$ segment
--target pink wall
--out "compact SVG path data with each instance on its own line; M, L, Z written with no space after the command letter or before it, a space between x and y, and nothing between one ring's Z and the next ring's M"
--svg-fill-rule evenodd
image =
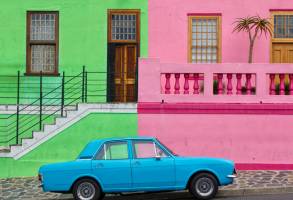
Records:
M140 135L157 137L169 146L176 152L182 155L205 156L220 157L232 159L237 163L262 164L293 164L293 139L292 135L293 125L293 115L269 115L249 114L251 115L235 114L228 115L220 114L138 114L139 132Z
M222 63L235 62L247 62L248 54L248 44L249 44L247 35L243 33L232 33L233 27L233 23L236 18L243 17L250 15L259 15L262 17L270 17L270 9L293 9L293 1L287 0L149 0L149 57L153 57L160 58L162 62L178 62L183 63L187 62L188 19L187 14L190 13L222 13ZM254 62L258 62L265 63L269 62L270 56L270 39L263 37L256 41L255 47Z

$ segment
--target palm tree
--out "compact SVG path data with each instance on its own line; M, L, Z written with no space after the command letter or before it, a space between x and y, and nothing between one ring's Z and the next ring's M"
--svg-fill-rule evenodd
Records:
M248 63L252 63L253 57L253 51L255 39L258 37L256 36L260 36L264 33L267 38L267 34L272 35L272 26L268 18L262 18L258 16L253 16L251 17L239 18L234 22L236 25L234 28L233 32L237 31L238 32L243 31L248 33L249 35L250 46L249 47L249 54Z

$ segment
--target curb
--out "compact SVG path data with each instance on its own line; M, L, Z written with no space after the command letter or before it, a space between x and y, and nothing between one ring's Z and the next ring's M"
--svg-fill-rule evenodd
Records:
M217 197L224 197L243 196L262 195L283 194L293 193L293 187L274 187L270 188L254 188L246 189L248 188L240 189L220 189L217 195ZM192 198L192 196L186 191L179 191L177 192L153 193L151 194L135 194L122 196L118 195L107 195L105 199L106 200L139 200L154 199L158 200L159 199L173 199ZM62 200L68 199L72 199L72 195L68 194L64 195L61 195L59 199Z
M230 196L242 196L261 195L265 195L276 194L280 194L293 193L293 187L270 187L266 188L255 188L231 189L227 189L219 190L219 191L217 196L221 197Z

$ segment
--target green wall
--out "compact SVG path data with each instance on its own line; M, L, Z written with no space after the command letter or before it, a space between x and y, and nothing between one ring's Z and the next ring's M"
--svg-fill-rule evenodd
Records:
M0 178L19 177L23 177L36 176L38 172L38 168L42 165L48 163L67 161L75 159L87 143L92 140L100 138L118 137L137 136L137 114L117 114L103 113L101 114L91 114L82 119L53 138L47 141L41 145L18 160L15 160L11 158L0 158Z
M17 144L16 143L16 115L2 115L1 113L0 118L0 146L4 146L9 147L9 145ZM19 136L18 141L21 142L21 139L28 138L32 138L32 135L33 131L39 131L39 115L34 115L32 114L28 115L22 114L24 115L19 115ZM48 124L46 125L53 124L54 124L56 116L57 115L43 115L43 125Z
M69 74L81 72L83 64L90 71L99 71L106 72L107 66L107 9L141 9L141 57L147 56L147 46L148 42L147 36L148 32L147 28L148 20L147 12L148 0L56 0L44 1L36 0L23 0L19 1L7 0L1 0L0 21L0 74L16 74L17 71L25 72L26 58L26 15L27 11L59 11L59 72L65 71Z

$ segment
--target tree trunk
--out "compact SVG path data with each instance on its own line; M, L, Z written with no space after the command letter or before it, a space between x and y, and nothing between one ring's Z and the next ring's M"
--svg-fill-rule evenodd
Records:
M253 55L254 41L251 41L250 43L249 52L249 56L248 63L252 63L253 59Z

